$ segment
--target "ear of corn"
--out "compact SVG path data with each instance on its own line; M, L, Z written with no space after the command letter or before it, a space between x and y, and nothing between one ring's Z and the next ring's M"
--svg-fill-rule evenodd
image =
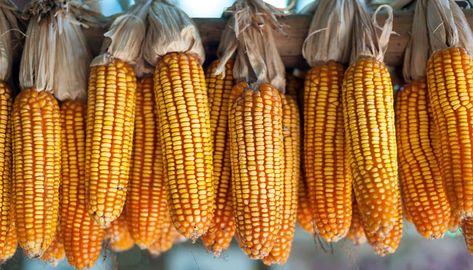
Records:
M65 257L65 252L61 234L59 226L55 238L51 244L41 257L41 260L48 263L54 267L58 265Z
M282 218L282 201L283 169L284 163L283 156L282 109L281 96L275 88L268 84L261 84L257 90L253 90L245 83L240 83L234 87L234 96L239 96L231 107L229 117L229 127L231 142L232 190L237 236L242 249L251 259L260 259L266 257L273 247L275 242L279 235ZM237 90L244 90L243 94L238 95Z
M439 164L442 170L448 199L453 210L453 216L457 215L461 218L473 216L473 161L473 131L472 127L473 123L472 111L473 95L471 81L473 77L473 71L470 57L464 48L449 48L438 51L431 55L427 65L427 79L433 118L441 146L441 156Z
M105 240L108 240L110 245L111 250L117 252L123 252L133 248L134 244L135 244L131 235L129 231L125 217L123 215L111 223L110 227L106 229Z
M15 215L17 231L19 242L26 255L30 257L37 257L42 255L52 242L55 236L58 218L59 198L59 190L61 179L61 123L58 103L52 95L46 92L39 92L34 89L27 89L21 91L14 101L12 118L13 126L13 166L15 206Z
M158 113L155 102L152 77L142 78L138 83L135 120L134 145L131 162L131 175L128 190L125 213L129 229L134 242L142 249L149 247L162 235L164 217L168 215L163 167L162 151L159 142L159 136Z
M179 234L172 223L170 222L165 225L165 227L157 241L154 242L148 249L149 253L153 256L158 256L163 253L171 249L174 243L183 237Z
M279 233L279 237L268 256L263 259L264 264L282 264L286 263L289 257L292 245L297 214L297 208L298 186L300 179L300 159L301 155L300 150L300 117L296 99L288 95L282 97L282 103L283 117L282 122L283 126L284 148L284 175L282 195L282 222L281 229Z
M352 212L352 216L351 223L349 231L346 237L352 241L354 245L360 245L366 242L366 237L361 219L361 217L355 198L353 198Z
M402 210L398 205L400 198L397 171L397 156L392 84L389 72L384 64L371 57L361 57L349 67L345 74L343 85L342 103L344 116L345 136L347 145L348 159L352 173L354 190L366 234L374 234L384 236L388 236L398 223Z
M297 217L297 221L300 227L305 231L311 234L315 233L314 227L313 212L308 194L307 189L307 184L305 181L304 177L301 176L299 179L298 190L298 202Z
M428 102L427 86L425 81L415 81L405 87L398 94L396 106L396 127L399 152L399 164L402 193L406 214L414 224L421 235L427 238L440 238L447 231L450 218L450 208L443 185L443 181L438 163L437 155L432 144L436 141L431 135L435 132Z
M155 96L157 106L164 165L167 182L169 208L173 222L179 232L187 238L196 239L207 231L211 223L213 217L215 198L212 175L213 171L212 164L212 142L207 92L204 74L198 60L194 55L182 53L169 53L162 57L156 68L155 75Z
M473 254L473 219L468 218L464 220L461 227L466 245L470 253Z
M317 233L328 242L333 242L337 241L346 235L350 227L352 210L352 181L345 152L345 143L341 97L342 82L344 73L344 66L336 62L332 61L315 67L310 70L306 77L304 89L304 156L307 186L314 214L315 228Z
M132 66L120 60L115 60L107 65L93 66L90 72L88 92L87 130L86 147L86 180L88 212L99 225L106 227L121 214L125 202L128 180L133 137L136 91L136 78Z
M61 103L62 135L62 174L61 197L61 230L65 253L69 264L79 269L88 268L92 268L96 261L100 255L102 243L104 235L104 231L88 214L87 209L85 179L85 141L86 133L85 129L86 123L86 104L80 101L73 101L67 100Z
M16 249L16 232L12 233L13 230L10 228L15 228L14 224L13 207L14 207L12 187L11 165L12 159L12 148L10 119L13 100L11 90L5 82L0 81L0 262L6 260L11 257Z
M207 249L212 252L215 256L219 256L221 252L227 249L231 242L235 231L235 226L231 195L231 167L228 128L228 113L231 101L232 89L234 84L233 73L233 61L226 62L225 71L223 75L215 75L215 71L219 61L214 61L207 71L206 78L208 89L210 113L210 124L213 137L213 173L214 189L216 193L215 204L215 211L213 219L208 231L203 235L202 240Z

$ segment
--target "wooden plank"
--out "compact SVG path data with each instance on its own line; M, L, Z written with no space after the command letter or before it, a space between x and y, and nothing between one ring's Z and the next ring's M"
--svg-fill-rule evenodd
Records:
M303 42L307 34L311 19L311 17L306 15L292 15L279 19L286 26L284 34L277 33L275 37L279 52L282 57L284 62L287 67L306 67L307 65L301 55L301 50ZM393 30L397 33L391 36L391 37L384 61L389 65L396 67L402 66L403 54L409 38L413 15L412 12L395 13ZM226 20L221 18L195 18L194 20L201 34L206 51L206 55L207 61L215 59L216 48L217 49L221 34L226 24ZM101 46L104 29L87 29L85 32L88 38L89 45L94 54L98 54ZM473 12L470 10L465 11L470 25L473 23ZM380 14L380 22L384 21L384 17Z

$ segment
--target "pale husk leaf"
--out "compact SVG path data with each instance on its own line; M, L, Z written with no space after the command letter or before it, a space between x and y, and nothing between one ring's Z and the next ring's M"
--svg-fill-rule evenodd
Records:
M388 46L390 35L394 32L392 31L393 21L393 10L391 6L387 5L382 5L377 8L371 19L363 3L359 2L362 0L354 0L355 11L354 16L354 23L353 46L350 63L354 63L359 57L373 57L379 61L383 61L385 52L386 52ZM382 27L377 22L377 15L382 9L386 9L388 16Z
M134 5L125 13L117 17L112 24L109 29L104 35L105 39L102 48L103 53L92 60L91 66L106 65L110 63L115 59L119 59L128 63L134 65L140 53L146 32L146 21L149 9L151 4L151 0L142 3L138 3Z
M0 3L0 80L5 81L9 79L11 72L12 67L13 57L15 53L14 48L15 47L14 42L18 37L20 32L17 19L16 12L16 7L11 1L7 0L1 0Z
M389 5L394 9L400 9L408 5L415 0L375 0L371 0L370 2L370 6L376 6L385 5L385 4Z
M20 71L20 84L22 88L34 88L39 91L45 91L54 93L57 98L61 100L72 99L85 99L87 86L88 64L90 60L90 56L87 46L86 40L82 32L80 24L66 6L51 9L48 15L42 14L40 19L40 15L36 15L31 18L27 31L27 36L21 62Z
M426 17L426 0L417 0L415 10L410 38L404 55L403 74L405 81L408 82L424 79L426 75L426 66L430 53L430 45L428 39L428 31Z
M307 37L304 42L302 50L303 56L311 67L315 65L333 60L344 64L349 62L351 48L354 8L352 0L320 0L319 4L311 23Z
M154 66L160 58L170 52L184 52L191 53L197 56L202 64L205 59L205 52L203 46L197 27L184 11L165 1L161 0L157 0L152 3L149 13L148 21L149 25L147 31L144 46L144 57L147 62Z
M269 83L281 91L285 92L285 69L281 58L277 50L276 41L273 35L273 31L282 31L282 27L278 22L275 16L276 9L260 0L238 0L231 8L233 15L228 22L226 31L230 31L223 35L228 47L224 50L220 48L220 62L216 72L220 74L228 60L235 55L235 62L233 71L235 79L245 81L255 88L262 83Z

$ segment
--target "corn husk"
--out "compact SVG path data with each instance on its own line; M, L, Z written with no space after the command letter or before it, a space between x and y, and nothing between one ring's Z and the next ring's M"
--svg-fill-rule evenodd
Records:
M354 12L354 6L352 0L320 0L319 4L311 23L308 35L304 42L302 52L303 56L311 67L315 65L333 60L343 64L348 63L350 55Z
M282 26L277 20L275 14L280 13L277 9L267 4L260 0L239 0L228 10L233 14L227 24L222 40L225 40L226 44L220 44L220 48L226 48L226 50L219 49L219 54L220 62L217 68L217 74L222 73L226 62L235 55L234 74L234 79L248 82L252 88L256 89L259 84L264 83L269 83L281 91L285 92L285 68L276 46L276 41L273 35L273 31L277 31L282 32Z
M393 21L393 10L391 6L387 5L382 5L378 7L371 18L367 12L367 8L360 1L362 0L354 0L355 9L353 30L353 46L350 63L354 63L359 57L373 57L379 61L383 61L385 52L386 52L388 46L390 35L394 32L392 31ZM380 26L377 21L377 14L385 8L388 16L383 26Z
M20 34L16 11L16 6L11 1L7 0L2 0L0 3L0 80L7 81L10 77L13 59L15 52L15 42L17 42L19 38Z
M197 55L202 65L205 59L205 51L197 28L191 19L180 9L165 0L155 0L150 7L148 19L148 25L143 51L145 60L154 67L160 58L170 52L185 52Z
M81 27L83 24L78 21L75 15L80 13L80 9L72 2L61 3L53 1L40 1L33 2L29 9L30 21L27 31L25 45L21 61L20 74L20 84L23 89L28 88L34 88L38 91L45 91L54 93L57 98L61 100L70 99L85 99L87 86L88 64L90 61L90 55L87 46L86 40L82 32ZM71 6L75 7L74 12L72 12Z
M313 16L316 11L320 1L318 0L314 0L314 1L308 4L301 9L298 13L298 14L307 15Z

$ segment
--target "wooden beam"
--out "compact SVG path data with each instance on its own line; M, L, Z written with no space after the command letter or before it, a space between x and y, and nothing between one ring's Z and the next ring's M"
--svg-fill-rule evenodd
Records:
M309 26L311 21L311 17L306 15L290 15L279 20L286 26L285 34L276 34L275 37L279 52L286 66L291 68L296 67L304 67L307 65L301 55L301 50L303 42L307 34ZM393 29L396 34L392 35L385 58L385 62L390 66L399 67L402 65L404 51L408 41L411 28L413 14L410 12L403 12L401 13L396 13L394 19L394 25ZM221 18L195 18L194 20L201 34L206 51L206 57L208 61L215 59L216 50L219 43L221 34L226 24L226 20ZM103 34L103 29L86 29L89 44L94 54L98 54L101 46ZM471 26L473 23L473 12L470 10L464 11ZM381 14L380 21L385 20Z

